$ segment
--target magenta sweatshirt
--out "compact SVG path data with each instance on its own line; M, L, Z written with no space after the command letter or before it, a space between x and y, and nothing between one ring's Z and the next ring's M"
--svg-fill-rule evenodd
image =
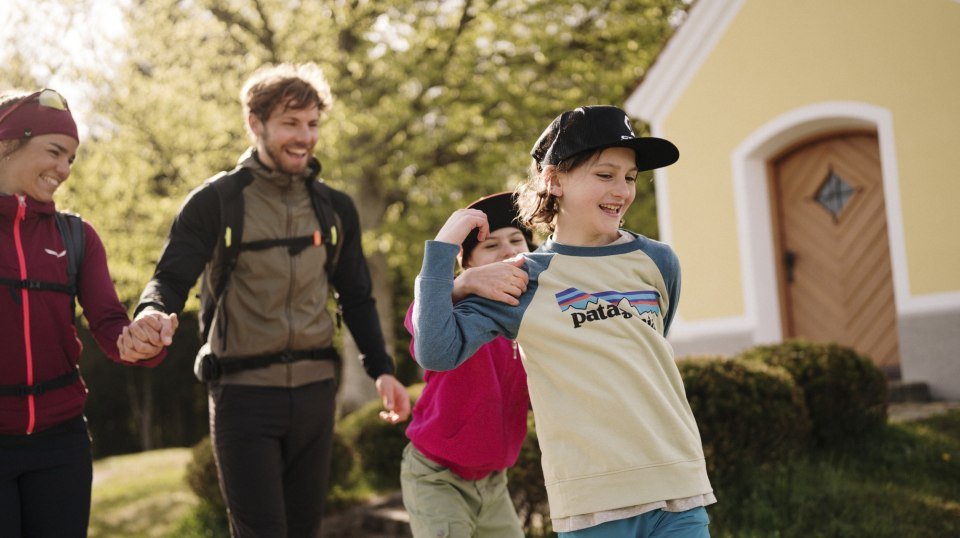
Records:
M501 336L483 346L459 368L446 372L425 371L424 378L426 385L413 410L413 417L405 433L414 446L429 459L448 468L457 475L468 480L478 480L492 473L512 466L516 461L527 430L527 415L529 400L525 370L512 341ZM412 334L412 304L406 315L405 326ZM410 350L413 357L414 342L411 340Z

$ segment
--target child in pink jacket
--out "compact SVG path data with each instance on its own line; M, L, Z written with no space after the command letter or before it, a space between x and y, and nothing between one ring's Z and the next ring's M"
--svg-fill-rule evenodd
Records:
M516 343L503 337L499 337L483 346L459 368L444 372L425 371L426 385L413 411L413 418L406 432L410 442L404 451L401 467L403 501L409 514L414 536L524 537L523 532L508 490L505 470L516 462L525 435L529 402L526 379ZM455 281L453 300L458 300L472 293L482 294L509 304L518 304L516 297L526 288L526 273L517 266L523 261L506 261L528 251L531 233L516 223L517 212L510 192L484 197L467 207L487 214L490 232L481 241L476 231L463 242L459 262L464 271ZM405 327L412 333L412 304L406 316Z

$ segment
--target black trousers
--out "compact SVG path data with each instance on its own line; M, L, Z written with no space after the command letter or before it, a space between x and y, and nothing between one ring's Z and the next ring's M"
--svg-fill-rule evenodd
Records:
M89 436L84 418L80 416L35 434L18 436L0 435L0 537L37 537L63 538L86 537L89 520L92 479L92 460Z
M336 382L332 379L291 389L283 388L228 385L210 387L210 427L222 492L227 506L232 536L239 538L257 537L262 538L313 538L319 535L328 480L335 411Z

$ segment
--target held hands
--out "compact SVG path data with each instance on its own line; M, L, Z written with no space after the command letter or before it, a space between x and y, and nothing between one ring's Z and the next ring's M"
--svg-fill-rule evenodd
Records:
M118 339L117 344L122 361L135 362L155 357L166 346L170 345L179 322L176 314L168 314L152 310L145 310L138 315L136 319L129 326L124 328Z
M385 410L378 413L381 419L392 424L396 424L407 420L410 414L410 398L405 388L394 376L387 374L383 374L376 379L376 387L381 398Z
M453 299L455 303L469 295L476 295L515 306L519 305L519 297L526 290L528 281L528 274L521 269L525 261L524 255L518 255L510 259L481 266L468 268L454 280Z
M465 209L459 209L452 213L436 236L435 240L448 243L454 244L459 246L475 227L479 229L478 236L478 241L484 241L489 234L489 226L486 214L480 210L464 208Z

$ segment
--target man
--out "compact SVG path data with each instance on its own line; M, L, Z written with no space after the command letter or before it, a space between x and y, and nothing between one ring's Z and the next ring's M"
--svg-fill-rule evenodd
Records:
M366 372L374 379L390 422L400 422L409 416L409 396L394 376L392 358L387 354L374 303L368 268L361 249L359 219L351 199L319 182L320 163L313 157L320 120L332 103L329 88L317 65L305 64L261 68L251 76L241 91L247 130L255 146L241 156L237 169L211 179L189 195L174 222L152 280L146 285L136 312L138 318L180 312L193 284L202 272L202 325L206 339L195 369L208 384L211 433L221 485L234 537L317 536L328 478L335 408L337 357L332 348L335 324L327 308L329 284L338 292L342 316L359 347ZM141 342L132 337L127 344L132 349Z

